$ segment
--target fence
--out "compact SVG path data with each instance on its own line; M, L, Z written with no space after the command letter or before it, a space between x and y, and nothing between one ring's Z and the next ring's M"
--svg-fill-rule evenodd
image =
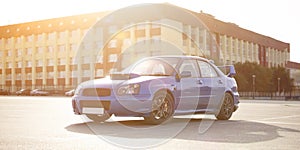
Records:
M47 91L52 94L63 95L65 92L70 90L76 88L75 86L68 86L60 85L54 86L42 85L26 86L14 86L0 85L0 89L1 88L9 92L10 92L11 95L14 95L16 91L20 90L21 89L28 89L33 90L33 88L34 86L34 89L38 89L42 90Z
M276 92L239 92L240 96L241 97L245 97L255 99L269 98L270 99L287 99L285 100L292 99L300 99L300 90L294 90L291 92L280 92L282 93Z

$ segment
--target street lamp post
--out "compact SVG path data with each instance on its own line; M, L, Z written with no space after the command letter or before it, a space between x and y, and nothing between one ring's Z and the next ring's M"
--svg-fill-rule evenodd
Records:
M278 82L278 96L280 96L280 78L277 78Z
M252 95L253 93L252 98L253 100L255 97L255 81L256 75L252 75L253 86L252 84L253 88L253 92Z

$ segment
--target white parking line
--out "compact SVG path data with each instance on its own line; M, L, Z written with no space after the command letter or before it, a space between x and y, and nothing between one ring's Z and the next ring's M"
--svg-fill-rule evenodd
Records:
M300 125L300 123L287 122L279 121L269 121L272 120L287 118L295 118L300 117L300 115L290 115L288 116L283 116L277 117L267 118L255 120L247 120L241 121L242 123L247 121L256 122L270 124L275 124L290 125ZM235 122L225 122L223 123L220 124L226 124L237 123Z
M291 115L287 116L275 117L260 119L258 121L274 120L277 119L289 118L300 117L300 115Z
M279 122L265 121L255 121L254 119L254 122L256 122L268 124L276 124L289 125L300 125L300 123L293 123L283 122Z

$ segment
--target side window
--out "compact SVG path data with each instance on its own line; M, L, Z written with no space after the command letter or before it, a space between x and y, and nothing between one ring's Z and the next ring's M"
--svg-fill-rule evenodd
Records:
M197 64L196 60L184 60L179 69L179 73L183 73L181 72L186 71L191 72L192 78L196 78L200 77L199 70L197 66Z
M152 74L166 74L165 71L165 67L161 64L154 64L152 70Z
M214 68L209 64L206 62L202 61L198 61L198 64L200 69L201 77L206 78L211 78L218 77L218 75Z

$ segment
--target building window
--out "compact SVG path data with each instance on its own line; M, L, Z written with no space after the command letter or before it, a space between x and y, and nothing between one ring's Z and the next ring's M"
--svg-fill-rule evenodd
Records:
M33 40L33 35L29 36L27 36L27 42L32 42Z
M243 46L243 51L242 49L244 56L245 60L246 59L247 53L247 43L244 43Z
M18 68L22 68L22 61L18 61L20 62L17 62L17 66Z
M66 32L60 32L59 35L60 40L61 39L65 39L67 37L66 34L67 36Z
M22 49L18 49L17 52L17 56L22 56Z
M61 71L58 73L58 77L61 78L65 78L65 71Z
M22 74L20 73L19 72L16 76L17 81L18 80L21 80L22 78Z
M48 66L53 66L54 64L53 59L47 59L47 62Z
M7 74L6 76L6 80L11 80L12 78L11 74Z
M103 56L101 55L97 55L96 58L97 59L96 62L99 63L103 63Z
M71 51L76 51L77 49L77 44L71 44Z
M47 72L47 79L53 79L54 77L54 72Z
M76 70L72 70L71 75L72 79L73 78L79 77L78 76L77 72L78 73Z
M37 72L36 77L38 79L42 79L43 77L43 76L42 72Z
M60 45L59 48L59 52L62 52L60 53L65 52L65 46L64 45Z
M241 56L240 47L240 41L238 40L236 40L237 44L236 42L237 48L237 56Z
M12 62L6 62L6 67L8 68L12 68Z
M78 30L73 30L71 33L71 37L74 38L80 37L78 36L80 35L78 31Z
M16 41L17 43L21 43L22 40L21 37L18 37ZM1 43L1 42L0 41L0 43Z
M12 56L12 51L10 50L7 51L7 56L10 57Z
M97 69L96 72L96 76L99 77L103 77L104 75L103 69Z
M32 48L27 48L27 55L31 55L32 53Z
M118 40L114 39L110 41L108 45L108 48L116 48L117 46L117 41Z
M32 65L31 61L26 61L26 67L32 67Z
M54 51L52 46L48 46L48 51L49 53L53 53Z
M48 36L48 40L54 40L55 38L55 33L49 33Z
M58 61L58 65L66 65L66 59L64 58L59 58Z
M32 80L32 74L31 73L27 73L26 76L26 80Z
M117 62L118 58L118 55L116 54L110 54L109 57L109 62Z
M91 75L91 71L89 70L83 70L83 77L90 77Z
M41 35L40 33L37 37L37 41L39 42L42 41L43 37L42 33Z
M37 60L36 62L36 66L39 66L37 67L43 66L43 61L41 60Z
M71 57L70 60L70 64L77 64L77 63L74 57Z
M252 43L249 43L248 46L248 58L251 58L252 54L252 47L253 49L252 45L253 47Z
M42 47L38 47L38 54L43 54L44 52Z

